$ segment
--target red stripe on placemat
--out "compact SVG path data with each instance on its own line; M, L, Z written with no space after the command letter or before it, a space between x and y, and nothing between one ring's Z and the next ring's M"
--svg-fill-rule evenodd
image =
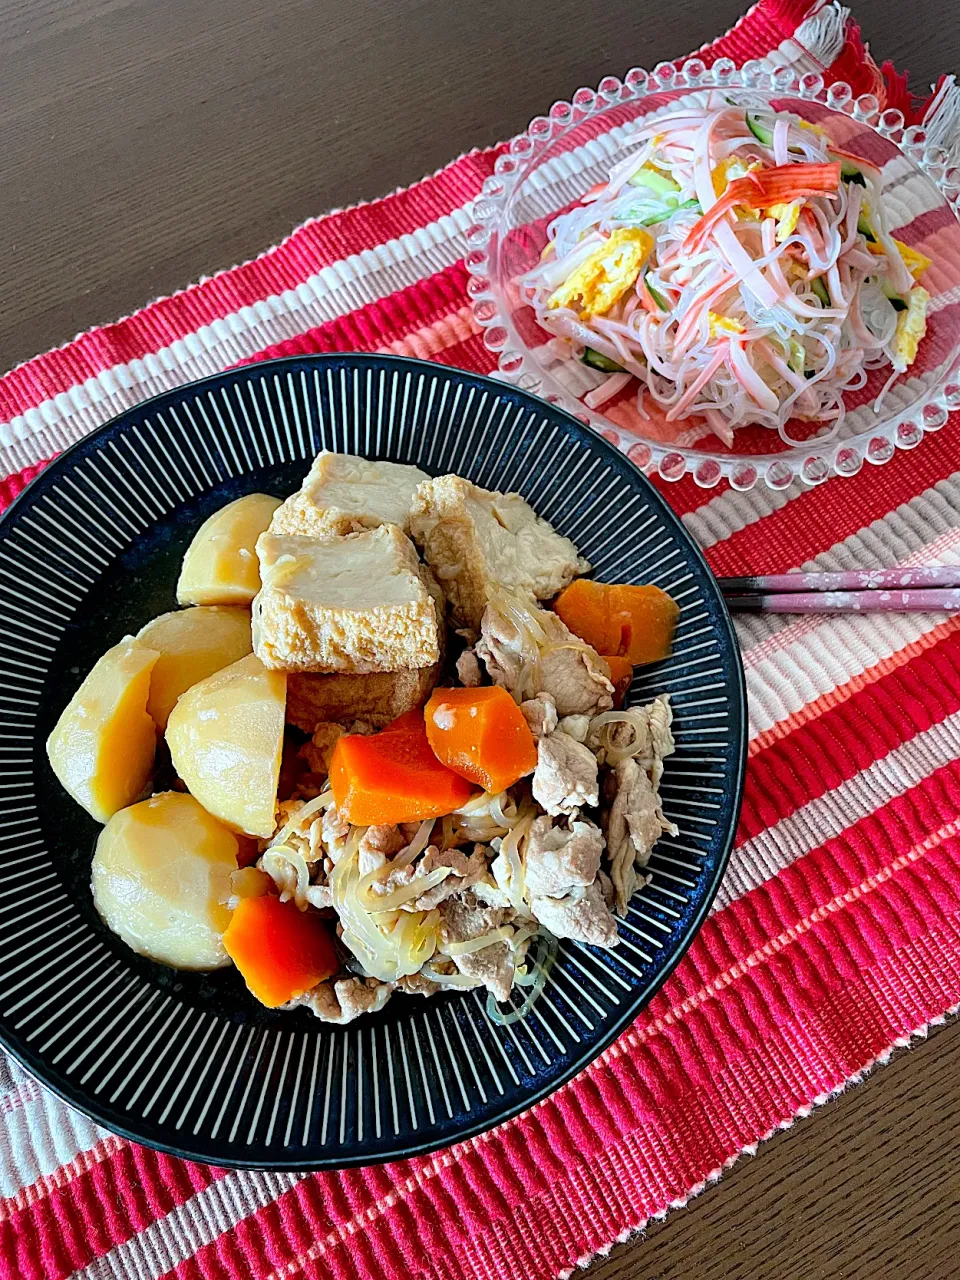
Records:
M748 756L750 760L774 742L787 736L801 726L818 718L853 695L937 644L946 636L960 628L960 614L950 616L902 647L851 677L843 683L826 691L751 738L748 745Z
M4 511L27 486L53 458L49 458L19 472L8 476L0 481L0 512Z
M799 727L753 756L748 770L737 841L740 845L816 798L836 788L916 735L960 710L960 632L955 632L812 721Z
M710 67L721 57L731 57L738 65L758 56L758 48L771 52L793 34L796 29L808 16L822 7L821 0L764 0L751 8L731 30L697 52Z
M334 321L286 341L270 346L243 363L250 364L272 359L293 357L333 351L372 350L373 346L359 347L349 344L349 337L340 321ZM477 333L464 340L434 353L431 358L434 362L478 373L490 374L496 367L496 356L484 346L482 334ZM385 344L378 341L377 347Z
M895 464L877 468L866 463L856 477L832 479L822 488L805 491L762 519L763 538L759 538L757 526L751 524L705 551L713 572L719 575L779 572L800 564L880 518L951 474L959 464L954 434L960 425L960 415L953 415L944 428L913 451L897 455Z
M461 309L465 305L468 274L461 260L449 267L410 286L287 340L270 346L238 364L237 368L264 360L330 352L377 351Z
M642 1216L661 1210L674 1197L741 1147L866 1064L892 1041L882 1019L871 1018L868 991L861 1000L855 987L909 948L923 948L927 935L940 929L960 947L952 919L960 908L960 875L955 864L960 783L948 768L899 801L892 835L884 823L870 819L797 864L796 884L814 883L814 892L784 896L780 884L765 885L707 923L679 970L614 1053L536 1109L478 1142L432 1159L390 1166L388 1179L358 1174L315 1177L286 1193L269 1212L247 1221L198 1254L196 1267L176 1269L178 1275L216 1276L238 1253L249 1261L275 1258L294 1223L327 1222L325 1233L295 1232L307 1275L352 1277L379 1273L392 1278L419 1272L449 1274L466 1243L499 1236L549 1185L591 1179L598 1139L609 1149L633 1138L644 1149ZM729 1132L732 1118L746 1111L752 1120L741 1135ZM580 1223L572 1259L591 1247ZM798 1059L785 1095L782 1063ZM396 1242L410 1237L398 1228L405 1222L414 1231L409 1253ZM930 1017L943 1012L943 991L937 988ZM904 914L905 901L917 902L923 913ZM938 834L922 845L932 817ZM753 1065L745 1077L737 1066L748 1061ZM808 1042L811 1026L819 1029L815 1044ZM757 1107L768 1121L757 1128ZM861 1012L851 1020L849 1002ZM851 934L859 940L851 958ZM254 1266L252 1276L271 1274Z
M271 346L242 364L253 363L269 359L335 351L375 351L414 333L419 329L441 321L464 305L467 274L462 262L457 263L415 284L282 343ZM482 346L469 340L432 355L435 361L486 372L495 367L495 357ZM52 458L0 480L0 513L4 510Z
M235 311L296 286L335 261L418 229L475 197L484 178L492 172L497 148L472 152L418 185L381 200L307 223L276 248L259 257L160 301L118 322L81 335L67 346L34 358L0 378L0 419L7 420L118 364L142 358Z
M95 1164L62 1187L52 1189L48 1195L0 1222L0 1275L6 1280L61 1280L134 1235L224 1175L225 1170L185 1161L127 1142L102 1161Z
M703 1188L707 1178L716 1177L733 1158L809 1108L814 1097L836 1089L870 1065L881 1050L938 1018L950 1007L951 995L919 976L960 963L960 925L955 917L902 951L897 959L851 981L844 997L811 1012L801 1023L771 1032L751 1053L749 1073L737 1073L742 1063L722 1064L710 1094L689 1107L690 1129L698 1126L703 1138L693 1151L678 1158L672 1135L633 1132L606 1150L602 1159L565 1173L546 1186L538 1197L518 1207L511 1227L482 1233L464 1246L462 1274L495 1277L522 1274L526 1280L544 1280L570 1269L627 1232L639 1228L654 1215ZM442 1262L424 1274L442 1280L447 1276ZM322 1276L333 1272L305 1269L292 1275ZM807 1059L818 1062L815 1084L811 1079ZM851 1046L851 1026L863 1028Z

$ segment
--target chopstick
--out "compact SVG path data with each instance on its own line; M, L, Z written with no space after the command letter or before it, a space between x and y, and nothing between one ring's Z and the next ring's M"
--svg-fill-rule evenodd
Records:
M801 572L782 575L769 575L719 578L718 582L725 594L753 592L848 591L891 589L918 587L960 587L960 566L921 566L876 570L837 572Z
M960 611L960 566L922 566L870 571L807 573L755 576L718 579L728 607L735 612L814 613L892 611Z

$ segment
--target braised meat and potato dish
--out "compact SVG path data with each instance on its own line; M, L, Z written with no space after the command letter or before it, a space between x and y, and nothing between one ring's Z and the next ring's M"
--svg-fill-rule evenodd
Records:
M306 1008L325 1021L343 1023L380 1008L396 992L428 996L449 987L485 989L491 1014L501 1021L523 1016L542 989L560 938L607 949L618 944L618 926L658 837L672 829L657 792L664 760L673 750L669 698L624 708L634 666L667 657L678 612L674 600L654 586L597 583L580 551L517 495L487 491L454 474L431 478L416 468L323 451L296 493L284 499L254 493L228 504L200 526L184 558L176 592L181 608L153 620L103 653L63 712L47 744L50 763L67 792L102 825L90 873L94 902L105 923L138 953L170 966L201 971L235 964L251 993L267 1007Z

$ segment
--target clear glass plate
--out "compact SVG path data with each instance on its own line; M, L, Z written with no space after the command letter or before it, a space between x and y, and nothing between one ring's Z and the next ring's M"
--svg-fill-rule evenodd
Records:
M835 474L853 475L867 462L878 465L919 444L926 432L938 430L960 403L960 169L948 169L945 153L929 145L922 127L906 127L898 110L882 111L873 94L856 98L842 81L826 87L821 76L749 62L739 70L726 58L708 68L697 58L678 66L662 63L650 74L635 68L624 79L606 78L595 92L586 88L534 120L499 159L474 209L475 224L467 232L472 307L489 349L498 353L499 376L564 408L614 442L645 470L676 481L689 472L697 484L709 489L724 480L744 491L762 480L773 489L786 488L796 477L813 486ZM846 397L847 417L838 432L826 441L824 424L791 422L792 446L771 430L754 424L737 430L731 449L693 420L669 425L643 421L628 398L603 412L586 407L581 398L605 376L551 355L548 338L515 282L538 262L552 217L573 204L629 152L634 121L675 112L683 101L704 100L708 90L720 88L735 103L789 111L823 126L837 145L883 169L885 203L895 235L934 260L922 281L932 296L927 331L914 366L888 391L879 414L872 403L890 372L889 367L872 372L865 388Z

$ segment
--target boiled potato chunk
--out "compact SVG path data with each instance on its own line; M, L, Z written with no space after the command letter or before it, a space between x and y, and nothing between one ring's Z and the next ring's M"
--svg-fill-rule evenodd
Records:
M185 554L177 587L177 599L180 604L207 605L249 604L260 590L259 566L255 546L258 538L267 528L281 500L264 494L254 493L236 500L213 514L198 530Z
M99 822L106 823L114 814L139 798L145 791L153 769L156 740L155 724L146 709L153 669L160 654L129 636L100 657L61 715L47 742L47 753L54 772L68 793Z
M105 923L137 953L178 968L196 970L214 969L230 963L221 938L232 914L226 905L231 893L231 874L237 870L238 840L190 795L166 791L114 814L98 839L92 866L92 886L95 905Z
M199 681L252 652L250 611L244 608L201 606L164 614L151 621L137 635L140 642L158 651L160 655L152 673L147 709L161 731L165 730L169 715L181 694Z
M255 655L249 655L192 686L180 698L169 717L166 736L175 769L193 796L213 815L232 828L252 836L269 837L274 831L285 714L286 674L267 670Z

